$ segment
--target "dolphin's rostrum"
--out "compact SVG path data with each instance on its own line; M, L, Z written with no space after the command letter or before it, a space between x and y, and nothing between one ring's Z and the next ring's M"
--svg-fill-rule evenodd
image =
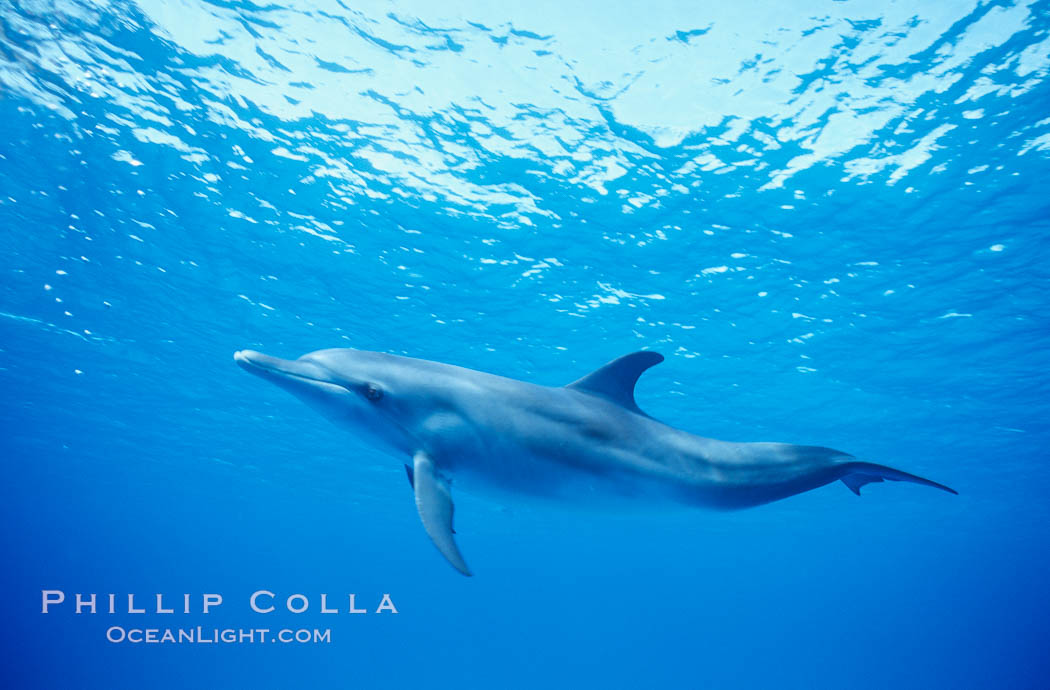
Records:
M436 362L354 349L326 349L289 361L244 349L233 356L241 367L290 391L335 422L352 427L383 448L408 461L406 469L425 530L444 557L463 575L471 575L454 539L451 480L582 502L622 497L727 509L748 507L781 499L840 480L858 496L863 485L886 480L914 482L956 494L947 486L885 466L859 461L846 453L822 447L772 443L736 443L700 437L658 422L638 408L633 391L640 374L664 359L650 350L626 355L564 387L547 387Z

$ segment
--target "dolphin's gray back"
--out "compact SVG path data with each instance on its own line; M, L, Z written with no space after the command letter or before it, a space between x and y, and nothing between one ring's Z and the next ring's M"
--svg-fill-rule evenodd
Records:
M764 503L835 480L834 467L851 456L826 448L775 443L733 443L698 436L672 427L641 412L568 387L547 387L471 371L468 398L458 401L458 411L472 431L463 438L464 447L439 449L435 454L448 472L514 491L553 497L581 498L614 495L660 499L672 498L679 503L727 508Z

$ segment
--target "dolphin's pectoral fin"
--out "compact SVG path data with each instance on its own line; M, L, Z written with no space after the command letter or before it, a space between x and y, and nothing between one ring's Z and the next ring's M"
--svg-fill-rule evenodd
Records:
M870 475L852 474L842 478L842 482L854 493L860 497L860 488L866 484L870 483L883 482L882 477Z
M566 387L597 395L636 412L641 412L637 406L634 396L634 389L638 379L647 369L663 361L664 357L658 353L650 351L640 351L619 358L566 386Z
M412 466L406 463L404 466L411 488L415 489L414 475L414 471ZM454 535L456 532L450 521L450 530Z
M404 465L410 486L415 489L414 475L414 471L411 465L406 464ZM450 530L454 535L456 532L450 521Z
M416 452L410 474L414 488L416 505L425 530L434 544L451 565L464 575L468 576L472 574L465 562L454 540L452 525L454 508L448 484L437 472L432 460L425 452Z

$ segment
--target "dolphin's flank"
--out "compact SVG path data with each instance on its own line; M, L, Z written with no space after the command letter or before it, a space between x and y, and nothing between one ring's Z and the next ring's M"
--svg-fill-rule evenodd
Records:
M774 443L737 443L705 438L666 425L645 414L634 401L634 387L641 373L664 360L660 354L647 351L626 355L564 387L547 387L426 360L351 349L327 349L289 361L246 349L233 354L239 366L289 391L340 425L348 426L403 461L425 531L448 562L465 576L471 573L454 540L451 483L565 499L579 503L624 500L730 509L748 507L781 499L840 480L858 496L863 485L884 481L906 481L956 493L949 487L899 470L860 460L830 448Z

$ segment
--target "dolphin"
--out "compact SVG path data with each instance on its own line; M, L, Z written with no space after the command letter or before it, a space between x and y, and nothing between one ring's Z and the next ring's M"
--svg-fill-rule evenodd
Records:
M341 426L351 427L379 447L403 459L424 529L445 559L463 575L472 575L454 539L452 485L523 493L581 503L629 499L721 509L737 509L769 503L840 480L859 497L862 485L886 480L911 482L957 494L945 485L883 465L860 461L847 453L823 447L764 442L731 442L702 437L664 424L639 409L633 391L641 374L665 358L649 350L625 355L563 387L547 387L448 364L377 352L348 349L323 349L289 361L247 349L234 353L235 362L246 370L284 388Z

